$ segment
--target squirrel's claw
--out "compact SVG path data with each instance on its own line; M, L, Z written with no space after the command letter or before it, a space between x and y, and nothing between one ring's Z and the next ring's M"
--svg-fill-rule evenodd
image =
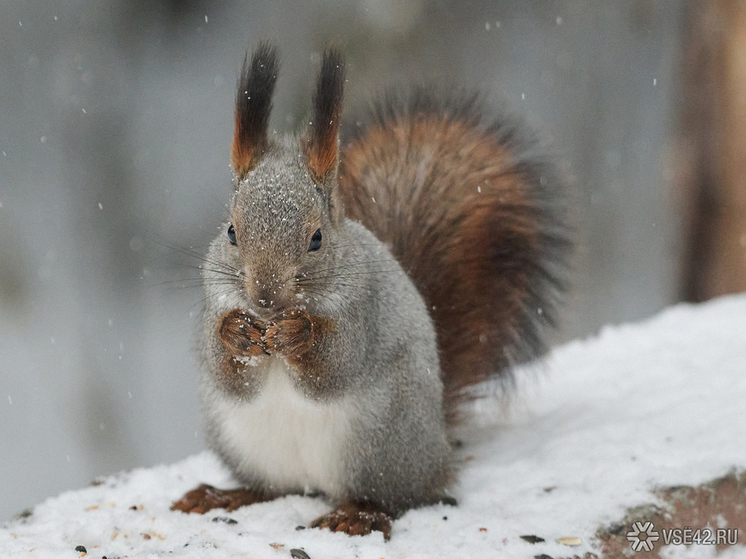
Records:
M178 510L187 513L196 513L203 514L213 509L222 508L230 512L244 506L268 500L268 498L244 488L229 490L222 490L207 484L202 484L198 487L186 493L183 497L172 504L171 510Z
M344 503L334 510L316 519L309 525L313 528L326 528L332 531L346 533L350 535L367 535L374 531L382 532L385 540L389 540L391 531L391 516L385 512L372 507L359 505L354 503Z
M223 316L218 329L220 340L232 356L251 357L270 354L264 342L265 324L251 317L244 311L240 309L233 309Z

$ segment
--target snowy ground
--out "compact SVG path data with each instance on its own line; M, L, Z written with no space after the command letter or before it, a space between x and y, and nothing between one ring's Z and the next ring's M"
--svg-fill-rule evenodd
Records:
M655 487L699 484L746 467L746 296L724 298L701 306L677 306L644 323L605 328L598 337L561 346L546 359L540 374L524 374L509 417L494 411L495 406L482 405L478 423L470 431L463 450L464 463L456 491L459 507L438 506L412 511L394 523L391 540L385 543L380 534L357 538L312 529L296 530L329 509L321 499L295 496L226 513L220 509L204 516L170 512L170 503L202 481L227 488L231 479L211 455L203 453L173 465L132 471L101 480L99 485L63 494L36 506L30 516L13 520L0 528L0 557L76 557L75 547L84 545L90 557L245 557L274 559L291 557L290 549L304 549L311 559L352 558L370 559L507 557L514 558L583 556L588 552L602 555L596 530L622 520L630 507L656 502ZM713 545L664 549L666 557L712 557ZM746 556L746 549L740 545L726 550L720 557ZM580 538L583 542L573 547L556 541L560 538ZM534 535L546 541L531 544L519 536ZM746 543L746 533L740 533L740 543Z

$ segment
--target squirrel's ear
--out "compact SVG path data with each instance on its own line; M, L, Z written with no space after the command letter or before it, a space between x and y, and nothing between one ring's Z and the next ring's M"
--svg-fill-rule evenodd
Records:
M238 87L235 110L235 128L232 149L232 166L239 180L243 178L256 166L268 144L267 130L272 106L272 98L278 74L278 63L277 48L266 42L261 42L254 52L249 63L248 52L244 61Z
M310 173L314 181L319 185L323 185L336 169L338 162L338 134L344 90L345 68L343 57L339 50L334 47L328 47L324 54L316 89L312 103L312 119L309 127L306 146L306 155Z

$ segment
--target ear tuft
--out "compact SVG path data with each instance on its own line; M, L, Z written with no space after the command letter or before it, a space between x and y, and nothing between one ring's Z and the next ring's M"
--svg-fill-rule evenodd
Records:
M340 51L334 47L328 47L324 54L315 92L312 103L313 107L312 118L308 133L306 151L309 170L314 181L318 184L323 184L336 170L338 162L338 133L344 92L345 70L344 60Z
M235 128L232 149L232 166L239 180L243 178L256 166L268 144L267 132L272 105L272 98L277 78L279 65L276 47L267 42L261 42L254 52L249 63L248 52L244 61L237 91L235 111Z

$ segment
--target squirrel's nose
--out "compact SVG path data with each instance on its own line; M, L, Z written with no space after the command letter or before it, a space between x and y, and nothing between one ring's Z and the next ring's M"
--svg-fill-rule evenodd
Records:
M258 309L265 309L272 310L275 306L275 294L269 289L262 289L258 290L254 293L253 300Z
M285 296L283 287L273 282L263 283L260 280L259 284L247 285L247 290L258 314L264 318L268 316L272 315L285 306L284 302Z

